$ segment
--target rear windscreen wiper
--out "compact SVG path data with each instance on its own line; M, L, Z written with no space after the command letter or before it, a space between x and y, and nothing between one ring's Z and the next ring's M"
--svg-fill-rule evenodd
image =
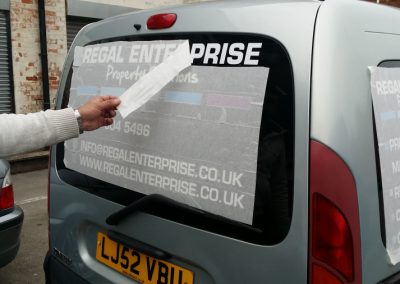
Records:
M263 231L261 229L255 228L249 225L237 222L227 218L204 211L182 203L176 201L172 199L159 194L151 194L141 198L138 200L133 202L122 209L114 213L107 217L106 222L109 225L117 225L124 219L138 211L151 211L151 208L166 207L172 207L172 209L177 210L196 215L219 221L223 221L225 223L235 227L239 227L243 229L249 230L256 233L260 233Z
M158 205L159 206L167 205L168 206L177 207L182 210L188 210L192 212L196 212L198 214L205 214L205 212L176 201L159 194L151 194L143 197L138 200L133 202L122 209L112 214L105 220L108 225L117 225L124 219L135 212L144 210Z

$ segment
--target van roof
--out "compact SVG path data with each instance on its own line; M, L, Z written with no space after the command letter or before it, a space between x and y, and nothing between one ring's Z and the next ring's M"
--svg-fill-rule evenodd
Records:
M313 3L323 2L325 0L245 0L247 1L239 0L208 0L210 1L199 2L184 4L179 4L162 7L140 10L132 11L104 19L103 21L107 21L123 17L128 17L139 13L148 12L152 12L156 11L163 12L169 11L170 12L176 11L177 9L182 10L197 8L208 7L224 7L228 8L239 7L245 7L257 5L270 5L279 6L288 4L293 5L302 3L303 4L308 2Z

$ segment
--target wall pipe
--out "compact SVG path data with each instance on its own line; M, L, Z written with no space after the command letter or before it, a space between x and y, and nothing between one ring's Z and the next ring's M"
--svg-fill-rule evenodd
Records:
M49 87L48 68L48 64L47 43L46 26L45 9L45 5L44 0L38 0L38 14L39 20L40 42L40 54L42 69L42 75L43 97L43 106L44 110L50 109L50 100Z

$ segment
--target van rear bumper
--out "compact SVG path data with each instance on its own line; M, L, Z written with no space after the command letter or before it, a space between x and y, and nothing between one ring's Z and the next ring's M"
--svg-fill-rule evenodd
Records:
M90 284L87 281L79 276L56 258L56 257L49 252L47 252L44 262L43 267L44 267L46 284L72 284L70 283L79 284Z

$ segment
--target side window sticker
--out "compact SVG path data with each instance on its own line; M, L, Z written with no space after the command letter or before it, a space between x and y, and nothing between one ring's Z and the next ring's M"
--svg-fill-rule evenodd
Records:
M371 75L371 89L374 109L381 173L386 235L386 248L391 262L394 265L400 262L400 126L399 122L400 118L400 68L392 68L370 67Z
M145 104L124 119L118 113L113 125L80 136L65 143L64 163L69 168L99 179L145 194L162 194L175 200L246 224L252 224L256 181L258 146L261 118L269 70L266 66L259 66L257 58L262 49L262 43L246 43L215 46L193 44L191 52L198 62L221 62L224 66L204 66L198 63L183 70ZM178 40L157 41L113 42L79 47L73 69L69 106L77 107L94 95L121 95L131 86L171 54L182 41ZM225 61L240 62L239 66L227 66Z

